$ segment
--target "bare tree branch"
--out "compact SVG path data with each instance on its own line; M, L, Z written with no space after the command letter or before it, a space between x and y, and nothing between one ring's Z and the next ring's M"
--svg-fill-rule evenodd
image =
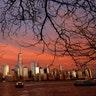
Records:
M96 1L94 0L1 0L0 3L0 27L2 34L3 37L5 38L15 36L18 38L18 35L24 36L24 35L28 34L28 31L31 31L33 35L32 39L34 42L35 43L30 43L18 42L20 45L26 47L35 46L38 44L42 44L42 52L40 53L44 53L46 48L47 51L55 56L64 56L66 55L71 57L76 64L77 66L81 67L86 65L96 60Z

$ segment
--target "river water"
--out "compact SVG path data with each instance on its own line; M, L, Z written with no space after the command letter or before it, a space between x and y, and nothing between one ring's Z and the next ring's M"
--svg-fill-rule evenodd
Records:
M87 86L77 87L73 85L74 83L74 81L42 81L38 82L40 81L36 82L35 81L33 82L24 82L24 88L15 88L15 83L13 82L4 82L6 83L0 82L0 96L96 96L96 86Z

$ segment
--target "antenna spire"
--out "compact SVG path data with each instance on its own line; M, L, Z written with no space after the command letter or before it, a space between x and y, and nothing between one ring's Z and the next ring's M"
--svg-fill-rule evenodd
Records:
M19 50L20 52L18 53L21 53L21 46Z

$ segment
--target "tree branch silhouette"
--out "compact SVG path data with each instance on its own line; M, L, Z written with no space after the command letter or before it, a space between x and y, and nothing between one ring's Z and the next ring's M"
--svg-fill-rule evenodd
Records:
M96 1L94 0L1 0L0 3L0 27L2 34L4 38L15 36L18 37L18 35L23 35L21 36L28 34L28 31L31 31L33 35L32 39L36 42L32 43L27 43L17 42L21 45L25 47L34 46L38 44L42 44L42 53L44 53L46 48L47 51L55 56L64 56L66 55L72 57L73 60L78 67L86 66L91 62L96 60ZM50 29L51 27L51 31ZM23 33L22 31L23 29ZM53 38L52 36L53 34Z

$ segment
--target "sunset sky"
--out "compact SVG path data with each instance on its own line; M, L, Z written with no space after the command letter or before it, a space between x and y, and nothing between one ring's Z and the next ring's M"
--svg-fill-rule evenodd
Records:
M31 2L31 0L29 3L25 0L23 3L17 1L19 0L13 1L16 2L12 4L10 3L14 2L9 0L6 4L6 0L4 1L2 0L0 4L0 17L0 25L1 30L0 35L0 68L2 68L2 65L6 64L10 65L11 68L15 68L13 67L18 64L18 54L21 49L21 52L23 56L23 66L27 66L30 67L32 60L36 63L38 62L41 67L45 67L47 63L49 65L53 62L54 57L47 48L52 49L51 50L52 53L52 50L54 55L54 50L56 49L57 54L65 57L56 57L52 67L59 67L59 64L62 64L64 70L68 70L76 68L75 64L70 56L78 57L75 56L86 57L86 61L84 58L82 60L79 58L80 63L78 63L78 65L83 64L82 66L86 67L87 56L86 54L91 51L87 50L85 53L85 47L90 47L90 44L86 37L88 35L91 39L90 32L94 32L94 35L96 31L95 31L94 21L93 17L95 17L95 13L90 13L92 10L89 8L91 3L90 4L86 1L84 1L84 9L82 5L83 1L81 0L77 1L77 5L76 5L74 0L62 1L62 0L58 3L59 2L53 0L53 1L48 0L48 1L33 2L34 6L29 6ZM40 41L36 46L32 47L33 46L27 47L23 47L31 44L31 45L37 42ZM44 43L46 45L45 52L41 54L43 46ZM64 2L61 5L60 6L60 2ZM90 5L86 7L85 6L86 4ZM86 36L86 34L87 30L89 31ZM93 30L91 27L94 26ZM63 4L65 1L67 3ZM93 10L95 9L93 5ZM2 32L4 33L2 35L1 31ZM72 52L70 54L69 50L70 51ZM20 44L22 45L24 46L20 46ZM84 50L84 52L80 51ZM83 61L84 59L85 61L84 63ZM90 22L88 23L89 20Z
M11 40L7 38L8 39L1 39L1 45L6 47L2 47L1 50L3 50L3 53L0 54L4 54L2 56L2 58L0 58L0 65L1 65L0 67L5 64L11 65L10 66L11 68L15 68L14 67L18 62L18 53L20 52L20 48L23 56L23 65L25 65L29 67L30 67L32 61L39 62L40 66L45 67L47 63L49 66L52 62L54 57L48 53L40 54L42 50L41 48L37 46L35 47L29 47L25 48L27 47L22 47L17 44L16 41L12 40ZM52 67L59 67L59 64L62 64L63 68L67 70L68 69L74 68L75 65L73 61L71 61L71 58L66 56L61 58L60 57L56 58L56 59Z
M17 36L13 35L11 38L7 37L6 33L4 39L2 38L2 34L0 35L1 39L0 38L1 42L0 41L1 45L5 45L4 49L3 47L4 52L3 52L4 54L0 60L1 62L0 61L1 65L0 63L1 66L0 67L5 64L11 65L9 66L12 68L14 68L15 65L18 64L18 53L20 52L20 48L22 53L23 57L23 65L25 65L29 67L30 67L32 61L39 62L39 64L41 67L45 67L47 63L49 66L52 63L54 56L49 53L51 52L46 52L43 54L41 54L42 49L42 45L41 44L37 46L31 47L23 47L18 44L17 45L17 40L20 44L24 45L22 44L26 45L25 42L28 43L32 43L34 42L33 39L34 36L32 30L26 30L28 31L25 35L25 32L24 33L23 28L19 30L17 34L19 35ZM60 58L62 57L57 57L59 58L56 57L55 61L52 67L54 67L58 68L60 63L61 64L62 64L64 70L68 70L77 68L71 57L67 56L63 56L65 57ZM45 37L49 37L52 39L50 40L54 40L56 39L55 35L56 37L56 31L55 33L51 25L50 24L46 24L45 28L42 30L46 33L45 34L44 33ZM22 43L23 42L25 43Z
M15 67L14 66L18 64L18 53L20 52L20 48L23 56L23 66L27 66L30 70L31 63L33 60L36 64L38 62L41 67L45 67L47 63L49 65L51 64L54 57L48 53L46 53L39 55L41 52L41 48L37 46L35 47L29 47L27 48L19 46L16 42L17 41L11 40L7 38L8 39L0 39L1 42L0 45L5 47L1 47L1 51L4 51L2 52L1 53L2 58L1 56L0 60L0 71L1 73L2 66L6 64L8 64L9 65L11 69ZM77 69L76 65L75 64L71 58L72 57L66 56L62 57L62 58L60 57L56 58L54 64L53 62L53 66L50 67L53 68L59 68L59 64L62 64L64 70L68 70ZM96 74L96 67L93 66L92 70L93 74Z

